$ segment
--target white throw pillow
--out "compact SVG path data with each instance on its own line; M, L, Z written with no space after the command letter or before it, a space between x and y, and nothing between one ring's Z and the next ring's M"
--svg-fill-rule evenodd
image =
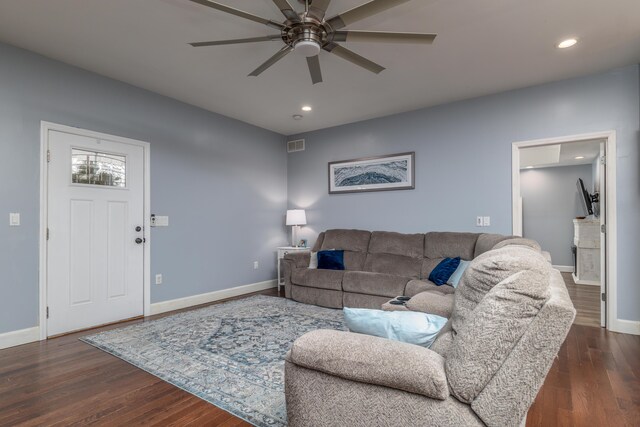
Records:
M318 263L318 261L317 252L311 252L310 254L310 258L309 269L317 269Z

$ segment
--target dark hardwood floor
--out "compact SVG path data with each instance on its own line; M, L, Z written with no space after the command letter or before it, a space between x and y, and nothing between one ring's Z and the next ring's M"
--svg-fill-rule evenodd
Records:
M579 285L575 283L570 272L562 274L571 299L575 307L577 312L574 324L590 326L600 327L601 295L601 291L599 286L583 285Z
M232 415L125 362L78 340L81 336L126 325L118 324L0 351L0 426L26 425L62 426L93 424L115 426L154 425L171 426L243 426L248 424ZM640 337L606 332L600 328L578 325L574 325L553 366L543 387L529 413L527 426L640 426ZM161 317L174 313L169 313L142 320L130 321L127 325ZM275 289L261 293L277 296Z

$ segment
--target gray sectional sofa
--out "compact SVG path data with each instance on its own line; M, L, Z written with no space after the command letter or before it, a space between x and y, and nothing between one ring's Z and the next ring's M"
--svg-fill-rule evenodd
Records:
M471 260L494 247L498 243L511 237L504 235L448 232L432 232L424 234L403 234L394 232L335 229L325 231L319 235L312 251L335 249L344 250L345 271L308 269L310 253L292 253L285 256L283 263L286 297L299 302L333 308L351 307L356 308L378 308L393 297L404 295L412 297L428 290L436 295L453 294L454 290L450 285L437 286L428 280L430 272L446 257L460 257L464 260Z
M524 426L528 409L533 402L573 322L575 311L560 273L553 268L535 243L521 239L510 239L497 244L494 249L485 252L485 238L478 237L474 248L472 235L464 235L453 244L453 234L427 235L421 275L440 257L446 255L477 255L465 272L456 291L452 316L429 349L376 337L339 331L321 330L311 332L297 339L285 359L285 388L289 426L456 426ZM330 300L321 300L318 294L301 294L310 301L339 303L337 294ZM394 246L386 246L385 251L407 252ZM293 281L289 291L305 287ZM351 284L341 291L343 296L350 292ZM369 251L375 255L378 247L369 245ZM337 245L337 240L330 240L329 245ZM367 268L368 253L363 264Z

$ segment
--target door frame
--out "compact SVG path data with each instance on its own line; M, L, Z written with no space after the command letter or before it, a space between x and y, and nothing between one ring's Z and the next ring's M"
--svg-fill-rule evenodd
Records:
M143 246L143 257L144 261L143 272L143 312L144 316L150 315L150 250L151 243L150 234L150 143L127 138L45 121L41 121L40 132L41 141L40 148L40 219L39 242L39 336L41 341L47 339L47 291L48 287L47 260L48 189L48 139L49 131L57 131L79 135L92 138L105 139L115 142L137 146L143 148L144 168L143 178L144 182L143 187L143 215L144 237L147 241Z
M522 218L522 207L520 189L520 149L532 147L593 140L605 140L606 172L605 182L606 230L605 236L606 246L605 250L606 274L605 278L606 288L606 328L614 332L629 333L629 328L625 326L625 321L618 319L617 312L617 214L616 191L616 163L617 159L616 146L616 130L598 132L517 142L512 143L512 234L521 236L523 227Z

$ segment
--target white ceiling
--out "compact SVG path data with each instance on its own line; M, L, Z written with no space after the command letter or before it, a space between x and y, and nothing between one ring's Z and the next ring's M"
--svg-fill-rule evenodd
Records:
M406 46L349 42L347 47L388 68L376 76L326 52L320 53L324 83L312 86L304 58L292 54L257 78L246 76L281 47L280 41L242 45L196 48L188 47L187 42L248 37L275 33L271 28L183 0L0 0L0 40L215 112L285 134L307 131L591 73L640 62L640 0L414 0L349 27L364 30L435 32L439 35L432 46ZM228 5L278 21L284 20L271 0L219 0ZM332 0L328 17L361 4L366 0ZM575 47L562 51L555 48L555 43L569 36L577 36L581 42ZM292 119L303 104L311 104L315 109L299 122Z
M578 165L591 164L599 157L601 146L604 140L587 140L589 141L571 142L555 145L525 148L520 149L520 157L521 169L552 167Z

